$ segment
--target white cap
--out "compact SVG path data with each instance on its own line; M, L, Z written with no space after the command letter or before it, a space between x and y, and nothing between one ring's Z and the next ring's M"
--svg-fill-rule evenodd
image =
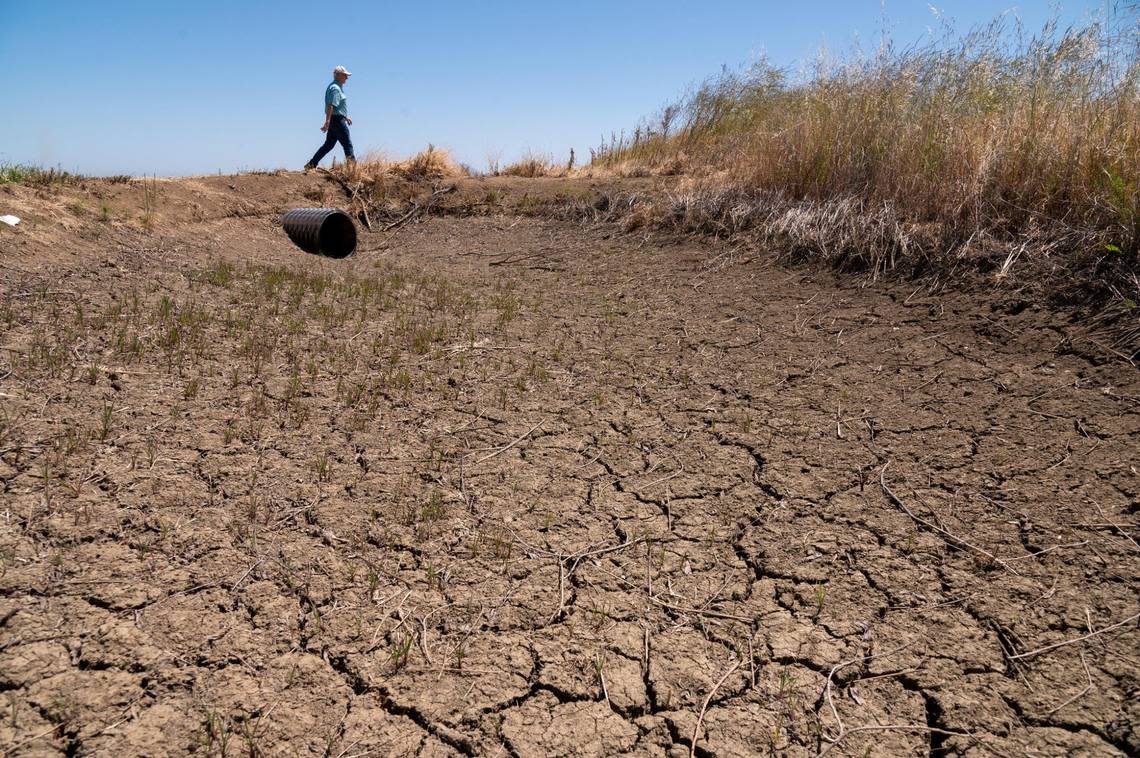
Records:
M342 74L346 76L352 76L351 72L347 71L344 66L339 65L334 68L333 73L336 74Z

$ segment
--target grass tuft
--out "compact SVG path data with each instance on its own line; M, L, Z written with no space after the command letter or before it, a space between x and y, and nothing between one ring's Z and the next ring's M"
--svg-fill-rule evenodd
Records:
M567 172L566 167L556 165L550 156L533 153L528 151L517 161L506 166L499 171L499 175L529 178L566 176Z

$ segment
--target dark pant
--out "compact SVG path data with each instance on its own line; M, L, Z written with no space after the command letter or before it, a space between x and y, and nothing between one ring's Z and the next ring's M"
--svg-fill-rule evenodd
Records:
M351 141L348 127L343 116L334 114L330 120L325 142L316 152L310 161L311 165L316 166L334 147L339 140L344 150L346 160L355 160L353 148Z

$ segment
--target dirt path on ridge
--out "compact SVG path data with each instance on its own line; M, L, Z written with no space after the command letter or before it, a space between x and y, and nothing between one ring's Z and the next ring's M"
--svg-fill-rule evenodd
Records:
M341 263L303 255L265 218L205 220L146 247L102 252L45 272L5 270L0 304L0 666L0 747L16 755L689 755L696 734L696 755L1115 755L1140 752L1140 514L1140 374L1121 362L1096 363L1066 351L1057 318L1025 302L992 307L974 294L930 294L893 284L864 288L727 249L655 241L549 220L490 216L431 219Z

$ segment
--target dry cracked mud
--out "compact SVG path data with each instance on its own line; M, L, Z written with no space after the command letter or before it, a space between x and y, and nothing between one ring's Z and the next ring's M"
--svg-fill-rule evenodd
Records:
M1112 755L1140 753L1140 637L1138 633L1140 377L1132 366L1076 350L1060 316L1016 299L855 281L775 264L763 255L532 218L479 216L424 220L342 262L299 253L266 217L203 220L146 243L92 242L95 253L51 262L9 258L0 310L0 744L11 755L759 755Z

